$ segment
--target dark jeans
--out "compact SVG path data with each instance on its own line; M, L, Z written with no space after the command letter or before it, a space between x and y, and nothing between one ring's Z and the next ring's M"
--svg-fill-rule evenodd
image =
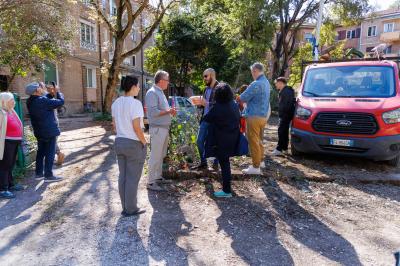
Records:
M21 142L20 140L5 140L4 155L2 160L0 160L0 191L5 191L9 189L10 187L14 185L13 183L13 179L12 172L15 165L17 156L18 148Z
M200 124L200 125L197 138L197 145L201 161L202 164L207 164L207 161L205 157L205 145L208 132L209 124L208 122L202 121ZM214 161L214 164L218 164L218 162L216 158Z
M220 163L222 177L223 181L223 191L226 193L231 193L231 178L232 180L231 171L229 157L218 157L219 165Z
M278 135L279 138L278 143L277 150L280 151L284 151L288 150L289 138L289 131L290 127L291 119L285 118L280 118L279 122Z
M55 156L56 148L56 137L51 137L53 138L42 138L38 139L38 149L36 159L36 175L41 176L49 177L53 176L53 174L52 170ZM44 163L44 169L43 166L43 161Z

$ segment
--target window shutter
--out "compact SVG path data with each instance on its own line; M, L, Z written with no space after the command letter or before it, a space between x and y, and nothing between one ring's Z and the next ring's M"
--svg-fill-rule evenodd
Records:
M346 39L346 31L338 31L338 40L342 40Z
M355 38L360 38L361 30L361 28L357 28L356 31Z

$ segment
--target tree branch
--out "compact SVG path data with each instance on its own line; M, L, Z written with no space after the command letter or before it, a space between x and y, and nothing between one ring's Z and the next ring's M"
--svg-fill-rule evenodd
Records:
M99 15L100 20L104 22L112 33L115 34L116 32L116 30L109 20L107 18L104 13L103 13L99 3L99 0L95 1L92 1L91 4L95 7L98 17Z
M171 1L165 8L162 0L160 0L159 7L157 10L157 15L155 20L153 24L150 28L149 30L144 37L136 47L126 52L121 55L122 59L124 59L135 54L140 51L140 50L144 45L151 37L163 18L166 12L171 6L173 4L177 2L179 2L175 0Z

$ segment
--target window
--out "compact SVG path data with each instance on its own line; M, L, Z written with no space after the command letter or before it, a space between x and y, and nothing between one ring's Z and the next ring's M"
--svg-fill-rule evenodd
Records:
M345 40L346 38L346 30L341 30L343 31L338 31L338 40Z
M57 69L56 65L50 62L46 61L44 63L44 82L47 84L51 84L49 83L53 82L57 83Z
M8 76L4 75L0 75L0 90L2 91L6 91L8 88Z
M86 70L86 87L89 88L96 88L96 68L87 67Z
M350 30L348 31L347 32L347 39L351 39L355 38L356 32L355 30Z
M392 46L388 46L384 51L384 54L391 54L392 52Z
M132 56L132 65L135 66L136 66L136 55Z
M95 32L95 28L91 25L87 23L81 22L81 34L80 43L81 47L87 49L96 51Z
M394 23L385 23L384 26L384 32L393 32L394 30Z
M84 5L89 6L91 1L92 0L81 0Z
M116 16L117 14L117 7L114 0L110 0L110 12L111 16Z
M366 50L367 53L371 53L373 48L375 47L367 47Z
M131 38L132 36L132 41L135 42L137 41L137 33L134 27L132 27L132 34Z
M193 106L191 102L189 100L185 99L185 107L192 107Z
M304 41L312 43L313 41L313 37L312 33L305 33L304 36Z
M368 37L372 37L377 35L376 29L378 28L375 26L371 26L369 27L368 28Z
M391 97L395 95L396 91L394 71L394 67L382 66L338 66L336 67L327 67L310 69L307 73L304 83L303 91L303 95L311 97L369 97L373 98L380 97Z

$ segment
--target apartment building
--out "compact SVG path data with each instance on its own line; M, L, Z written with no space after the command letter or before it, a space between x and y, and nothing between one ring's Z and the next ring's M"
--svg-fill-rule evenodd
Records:
M72 14L76 20L77 26L77 32L72 44L71 53L60 63L44 62L45 67L43 73L30 73L26 78L17 78L12 82L11 86L13 90L21 95L23 99L27 98L24 91L25 85L32 81L41 80L47 83L54 81L59 85L65 96L67 112L70 114L82 112L89 109L96 110L101 110L101 90L104 96L107 79L106 73L101 73L101 64L112 61L113 51L113 38L106 26L92 19L92 8L87 0L81 0L76 3ZM121 75L134 75L138 77L142 91L138 98L143 98L145 88L151 84L153 79L151 75L144 70L144 50L155 43L152 37L141 50L135 55L125 60L121 67ZM135 47L142 37L140 30L150 22L144 13L135 23L133 27L132 33L125 41L125 48L127 49ZM116 15L116 5L114 0L102 0L103 8L104 13L108 16L112 16ZM7 82L7 70L3 68L0 72L0 84Z
M382 43L386 43L388 46L384 53L388 56L400 56L400 9L390 9L378 12L377 12L366 18L365 18L361 24L361 35L360 50L365 53L369 53L376 46Z

